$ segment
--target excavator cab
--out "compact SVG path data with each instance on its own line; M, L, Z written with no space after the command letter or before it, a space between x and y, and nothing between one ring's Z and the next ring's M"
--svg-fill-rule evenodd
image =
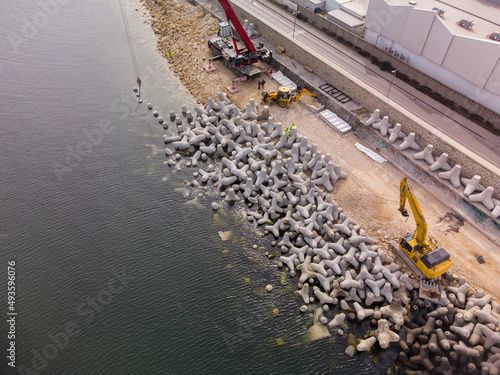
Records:
M278 90L278 94L277 98L279 101L284 100L289 100L291 96L291 89L285 86L280 86Z
M264 103L268 103L269 101L272 105L273 102L277 102L281 107L288 107L290 103L293 98L290 87L284 86L280 86L277 92L268 93L266 92L262 92L263 99Z
M420 249L420 245L412 236L408 235L401 239L400 244L401 248L403 248L409 255L415 251L419 251Z
M451 265L450 255L443 247L439 247L431 252L425 254L421 259L425 266L430 269L433 268L443 266L449 263Z

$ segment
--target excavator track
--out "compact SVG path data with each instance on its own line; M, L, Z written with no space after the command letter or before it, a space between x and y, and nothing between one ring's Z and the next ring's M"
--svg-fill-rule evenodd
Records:
M410 269L416 276L422 279L426 279L426 277L423 273L409 258L403 250L401 250L399 246L395 241L391 240L390 242L389 240L389 246L393 251Z
M398 245L394 240L389 241L389 246L393 251L408 267L420 280L419 297L425 299L435 302L438 302L441 296L439 285L431 279L428 279L423 273L411 260Z

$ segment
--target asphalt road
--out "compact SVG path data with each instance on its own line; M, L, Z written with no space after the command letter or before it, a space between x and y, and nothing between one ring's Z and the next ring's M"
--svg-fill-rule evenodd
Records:
M271 1L261 0L230 0L252 11L256 11L256 17L274 26L280 33L290 36L315 53L338 65L361 81L373 90L386 97L389 102L396 103L461 145L466 149L471 156L476 155L484 159L483 165L489 163L496 169L500 168L500 138L468 120L412 87L397 79L389 72L382 72L367 60L346 47L342 46L335 40L311 25L295 18L291 13Z

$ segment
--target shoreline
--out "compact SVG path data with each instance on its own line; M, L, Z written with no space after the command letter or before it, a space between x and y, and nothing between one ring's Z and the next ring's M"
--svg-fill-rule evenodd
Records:
M402 350L396 365L389 367L395 371L402 366L419 369L453 371L464 365L474 374L478 368L497 367L494 343L500 342L499 321L500 305L480 289L474 291L464 277L457 278L449 271L440 280L448 285L434 302L419 298L416 279L410 276L353 220L349 217L329 193L336 183L348 177L332 161L329 152L323 155L316 144L308 145L308 138L299 134L295 126L286 134L265 108L259 116L252 100L242 110L229 101L224 93L220 92L217 102L211 100L207 106L197 106L192 113L183 106L182 115L171 116L170 123L159 121L171 135L163 137L168 165L180 171L198 167L191 180L186 180L185 186L196 189L205 184L212 184L220 189L221 200L213 201L211 207L214 212L227 205L245 210L249 223L255 222L275 237L276 254L267 254L270 260L279 256L277 265L292 277L299 276L298 293L302 299L301 312L313 314L313 324L306 333L310 342L337 334L343 337L353 323L370 319L377 329L366 332L363 339L357 339L353 333L348 333L345 354L352 357L358 352L368 351L377 343L383 350L397 342ZM265 288L269 294L274 290L269 283ZM223 163L209 164L213 159Z
M320 149L331 153L335 161L340 163L351 175L351 179L333 190L334 196L351 215L364 226L369 234L381 242L386 243L390 240L397 240L406 232L413 231L413 227L404 222L395 213L398 206L394 201L399 197L399 182L405 175L401 170L392 166L381 166L366 160L353 145L357 140L352 135L341 137L328 127L325 123L299 103L294 103L293 109L283 110L274 106L269 108L278 120L286 124L297 123L301 133L309 137L310 141L318 143ZM500 259L494 251L487 250L496 246L488 240L484 240L478 230L466 224L456 233L450 230L451 224L443 227L443 223L449 215L449 208L440 206L442 202L426 190L418 189L417 194L432 233L439 238L447 250L458 248L452 255L455 265L452 270L460 274L466 274L471 282L496 296L500 296L500 286L494 282L496 274L495 263L500 265ZM205 43L212 34L205 30L191 30L174 39L159 37L157 46L162 55L170 48L175 49L178 43L184 49L186 44L198 43L190 59L195 60L192 65L186 65L184 59L166 58L174 71L180 66L178 77L198 103L206 103L208 97L216 97L236 76L219 61L213 63L219 69L212 73L206 73L202 66L211 57ZM174 5L169 3L162 6L168 6L164 16L160 8L151 1L141 0L147 10L157 15L148 18L159 23L163 22L176 33L180 25L172 25L167 21L173 17L168 12L184 18L179 24L190 25L201 16L201 6L195 7L187 1ZM228 98L239 107L243 107L251 97L260 102L260 92L253 82L241 82L242 91L233 95L227 94ZM481 269L473 266L478 263L472 254L478 254L486 260ZM267 80L266 90L272 91L278 86L271 80ZM217 22L207 13L203 18L211 18L206 23ZM297 122L297 118L303 120L304 126ZM164 44L170 40L175 41L170 45ZM205 35L207 39L199 39L201 35ZM190 91L194 86L197 90Z
M354 223L359 224L361 228L366 228L369 237L372 236L379 242L383 243L390 239L396 239L402 236L405 232L401 230L412 226L400 223L396 223L392 220L390 211L385 206L387 202L394 206L398 193L397 188L389 193L384 191L380 193L381 188L388 185L394 186L393 176L402 173L398 171L391 171L390 173L379 167L374 168L373 162L369 162L360 155L354 152L350 156L351 149L346 150L347 147L352 146L352 139L341 138L330 140L325 139L324 130L329 127L318 120L319 124L308 121L311 117L310 113L298 103L294 103L294 108L287 112L279 111L279 109L272 108L273 112L277 111L276 121L282 121L286 124L298 117L302 120L299 124L301 134L308 137L311 142L317 141L317 148L329 151L332 149L332 159L336 161L342 159L341 163L343 168L346 157L353 159L346 163L346 169L349 173L348 182L343 181L335 185L332 191L334 197L348 214L347 217L351 217L351 213L354 213ZM224 67L222 67L217 75L213 75L208 78L209 83L202 85L206 92L222 91L222 85L227 83L228 73L223 71ZM247 95L240 95L241 93L232 96L226 95L232 99L230 103L235 103L238 108L243 108L245 101L248 102L249 95L252 97L258 97L259 93L252 83L246 83L242 89L247 90ZM474 275L470 275L467 269L460 269L467 266L467 257L464 257L465 263L457 262L458 264L454 269L457 273L468 274L469 278L472 276L472 283L478 285L488 285L482 283L481 280L474 280ZM379 182L377 187L367 186L367 183L373 183L375 179L380 177L384 180L392 180L384 185ZM207 103L201 98L204 94L200 92L191 93L198 102ZM445 228L442 232L456 238L449 240L450 244L456 241L457 234L447 232L449 228ZM179 70L179 76L184 85L183 79L187 79L190 73ZM172 56L170 64L175 68L175 64L186 60L177 59ZM359 175L359 170L360 166L357 164L362 164L366 175ZM200 56L202 62L207 60L205 55L198 49ZM204 98L212 97L217 98L217 94L206 94ZM429 205L432 210L436 210L437 203L433 203ZM433 220L437 222L440 216L430 215ZM477 291L474 298L482 298L481 293ZM202 63L198 62L195 66L202 69ZM203 77L205 72L200 72L196 77ZM372 225L375 217L379 225ZM461 285L458 289L465 284L464 279L461 279ZM163 40L161 43L164 51L166 47ZM179 56L185 58L182 54L187 52L180 52ZM200 86L200 80L195 80L198 86ZM220 87L213 84L214 81L219 83ZM385 231L387 226L393 229ZM459 306L463 305L462 301L459 301ZM230 194L234 197L235 190ZM364 195L369 190L370 194ZM494 282L494 277L489 280ZM333 142L333 148L329 142ZM485 287L486 291L491 288ZM469 264L469 268L474 265Z

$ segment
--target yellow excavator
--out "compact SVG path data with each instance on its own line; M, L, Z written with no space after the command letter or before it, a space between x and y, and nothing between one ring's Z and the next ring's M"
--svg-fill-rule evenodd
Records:
M432 239L427 233L427 223L422 213L412 188L408 183L406 176L401 180L400 187L400 205L399 210L404 217L408 217L409 215L405 207L407 201L408 201L416 223L417 227L414 233L405 235L399 242L399 246L392 240L391 244L396 250L401 250L409 260L408 264L412 270L424 279L433 279L442 275L449 269L452 263L449 253L437 244L436 240Z
M262 92L263 100L264 103L271 103L276 102L282 107L288 108L291 102L295 102L305 93L306 93L315 98L317 95L312 93L305 88L299 88L298 94L293 94L291 89L286 86L280 86L277 92L268 93L266 92Z

